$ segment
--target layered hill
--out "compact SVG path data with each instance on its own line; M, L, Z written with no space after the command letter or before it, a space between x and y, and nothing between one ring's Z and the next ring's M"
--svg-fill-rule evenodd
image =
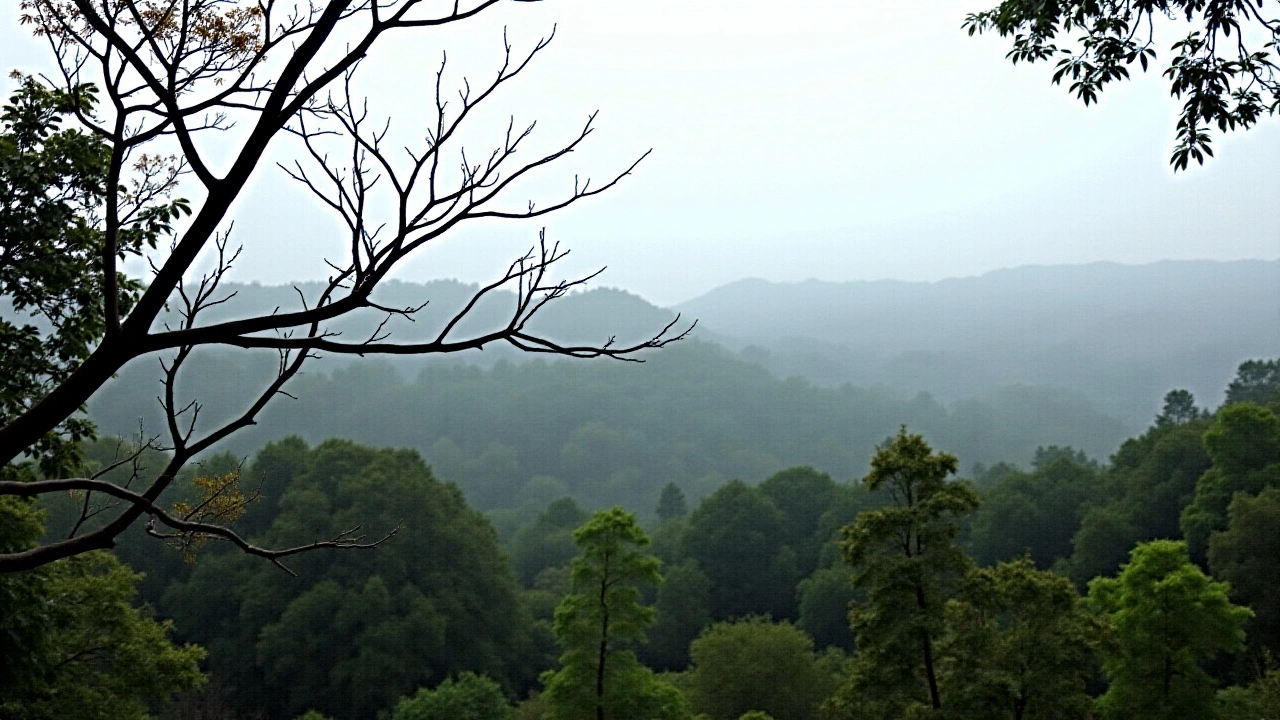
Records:
M1204 404L1216 405L1237 364L1246 358L1280 356L1280 261L1169 262L1135 266L1106 263L1001 270L977 277L920 283L890 281L834 283L814 281L787 284L743 279L676 307L715 333L716 340L783 376L798 375L821 384L881 385L904 392L927 391L944 400L959 399L1013 384L1047 386L1081 393L1103 411L1139 426L1149 420L1164 392L1173 387L1190 388Z

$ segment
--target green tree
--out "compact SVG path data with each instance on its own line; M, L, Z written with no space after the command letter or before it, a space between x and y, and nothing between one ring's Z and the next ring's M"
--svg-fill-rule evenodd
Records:
M1162 410L1156 419L1156 425L1183 424L1198 419L1205 413L1196 407L1194 397L1188 390L1177 389L1168 392L1165 396Z
M1219 691L1220 716L1221 720L1280 720L1280 669L1271 667L1256 681L1246 686L1235 686Z
M915 707L942 708L936 645L944 633L946 600L954 594L970 562L955 543L959 518L978 508L978 497L967 483L947 481L957 470L957 458L947 453L934 453L922 436L908 433L903 426L894 438L877 448L870 473L862 480L870 490L887 493L891 499L886 507L861 513L855 522L843 529L842 551L854 572L854 586L867 592L866 602L855 603L850 614L858 651L851 682L836 703L864 717L897 718Z
M513 563L517 577L525 587L531 586L535 577L547 568L564 566L578 554L571 533L590 516L573 499L566 497L552 502L529 524L517 531L510 544Z
M975 514L969 534L969 546L976 562L986 565L1016 558L1027 552L1042 570L1051 567L1056 561L1068 558L1072 552L1072 539L1080 528L1081 517L1088 502L1100 492L1103 478L1096 464L1080 458L1070 451L1051 456L1045 455L1031 473L1011 469L982 491L982 506Z
M774 717L795 720L811 720L817 717L819 704L834 690L838 681L814 652L812 638L788 622L776 623L766 618L756 616L737 621L718 623L708 628L691 644L692 660L690 689L695 710L708 715L713 720L736 720L748 712L759 711Z
M313 448L271 452L267 467L294 478L276 501L279 510L262 540L289 545L364 524L370 534L398 531L374 553L304 553L291 562L297 579L230 548L210 548L192 568L189 578L169 584L159 606L176 619L185 636L210 648L209 669L226 685L240 708L287 718L311 708L342 720L371 717L409 693L465 670L485 674L513 689L535 683L538 667L527 614L509 564L484 516L469 508L457 487L438 481L414 451L371 448L333 439ZM300 463L286 472L285 462Z
M1280 657L1280 488L1268 487L1256 496L1237 493L1228 509L1228 528L1211 533L1208 554L1209 566L1216 577L1230 583L1233 599L1246 605L1255 613L1248 626L1249 645L1254 648L1266 648L1274 656Z
M797 588L799 615L797 626L811 636L819 648L837 647L851 652L855 646L854 636L849 623L849 608L857 596L851 582L848 570L843 567L821 568L800 582Z
M15 720L58 720L62 718L83 718L87 720L143 720L151 707L166 701L174 694L199 687L205 680L198 666L205 650L192 645L174 646L169 639L173 624L158 621L132 603L139 577L106 552L94 552L22 573L0 576L0 710L0 717ZM0 497L0 548L30 547L39 535L39 514L28 501Z
M1237 376L1228 386L1224 406L1245 401L1264 406L1277 400L1280 389L1280 358L1272 360L1250 360L1243 363L1238 367Z
M600 720L675 720L690 715L678 690L660 681L640 663L626 644L643 641L646 628L654 623L654 610L640 604L640 587L660 584L659 560L643 552L649 541L633 515L618 507L598 512L573 534L582 554L573 561L573 593L566 597L556 611L555 633L562 647L561 669L544 674L545 691L540 698L546 703L548 720L581 720L590 716Z
M1082 510L1080 527L1072 541L1072 556L1066 567L1070 577L1082 588L1094 577L1114 574L1125 561L1135 544L1155 539L1181 537L1179 516L1195 496L1198 480L1213 464L1204 447L1203 436L1211 421L1204 416L1181 424L1155 424L1139 437L1126 440L1112 456L1096 500L1089 502Z
M1103 718L1136 718L1198 720L1215 717L1215 683L1201 665L1220 652L1234 652L1244 648L1244 624L1253 613L1230 602L1228 584L1209 579L1189 558L1185 542L1160 540L1138 545L1117 578L1097 578L1089 584L1089 604L1108 619L1115 632L1116 646L1103 656L1103 668L1111 685L1097 702Z
M1194 499L1181 514L1181 526L1191 551L1198 557L1203 557L1211 532L1226 529L1228 507L1237 492L1255 495L1268 486L1280 486L1280 419L1269 409L1249 403L1239 403L1220 410L1213 424L1204 435L1203 442L1213 464L1201 477L1196 486Z
M659 520L665 521L682 518L687 515L687 506L684 492L673 482L668 482L662 489L656 511Z
M709 606L711 583L694 560L688 559L666 568L655 606L657 622L648 630L648 641L638 652L646 665L660 671L681 671L689 665L689 645L711 621Z
M961 594L946 607L949 633L942 650L947 668L943 683L948 716L959 719L978 718L1006 718L1010 720L1070 719L1087 717L1092 702L1084 687L1094 668L1094 653L1108 628L1088 611L1070 579L1037 569L1031 559L1025 558L973 571L965 578Z
M120 274L107 282L98 260L106 248L106 236L92 221L108 194L111 148L94 134L61 125L94 105L96 88L83 84L64 91L47 88L31 77L19 77L19 85L0 114L0 231L4 237L3 260L0 264L0 294L12 307L12 314L0 320L0 427L26 412L67 379L105 332L103 294L111 289L118 293L114 301L127 312L142 287ZM93 437L93 426L82 418L68 416L21 453L38 464L44 475L56 477L75 470L79 458L78 441ZM153 245L167 218L153 209L132 224L118 249L121 259Z
M512 720L513 709L499 685L492 679L465 671L455 678L449 678L432 689L423 688L412 696L399 700L391 715L391 720Z
M1165 16L1184 18L1191 27L1187 35L1171 45L1172 58L1163 74L1169 79L1172 95L1185 100L1177 124L1177 141L1170 160L1175 169L1185 169L1191 159L1201 163L1211 152L1211 127L1222 131L1251 128L1265 114L1275 114L1280 106L1280 81L1274 59L1278 47L1275 18L1268 19L1262 3L1202 2L1195 0L1131 3L1100 3L1082 0L1046 3L1035 0L1004 0L994 9L968 15L964 24L970 35L993 30L1014 40L1007 56L1013 63L1057 60L1052 79L1055 85L1068 80L1071 92L1088 106L1109 83L1129 79L1130 69L1139 66L1144 72L1156 56L1156 28L1165 28Z
M774 474L757 487L783 513L783 541L795 552L798 575L795 580L812 573L817 567L820 547L831 538L819 535L819 524L821 517L830 505L838 487L830 476L811 467L803 466L786 469Z
M789 551L784 542L785 517L764 493L739 481L731 481L705 498L690 515L683 539L685 555L694 558L712 583L710 606L712 619L719 620L762 612L780 618L795 616L794 586L797 581L794 552Z

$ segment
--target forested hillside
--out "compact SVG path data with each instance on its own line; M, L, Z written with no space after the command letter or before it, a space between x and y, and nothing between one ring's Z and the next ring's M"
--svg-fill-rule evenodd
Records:
M309 372L289 386L297 400L281 398L267 409L258 424L234 436L222 449L246 456L267 442L296 434L313 443L335 436L373 445L416 448L441 475L459 484L473 504L484 510L528 508L568 494L586 506L653 507L662 486L673 481L697 500L731 479L761 477L789 465L810 464L843 480L860 475L875 444L906 422L953 448L969 463L1028 462L1039 444L1070 444L1100 458L1128 433L1123 424L1096 411L1076 394L1025 387L1005 388L947 406L923 394L912 397L890 391L819 387L799 379L782 380L714 345L689 341L650 356L645 364L575 361L498 363L487 369L469 365L430 363L409 379L385 361L368 360L328 372ZM256 386L243 379L267 377L275 362L268 352L255 367L226 354L209 357L181 391L204 402L201 419L212 422L239 407ZM154 396L155 379L144 367L126 372L92 401L89 412L105 433L129 436L162 422Z
M1082 393L1100 410L1139 428L1157 409L1153 401L1171 387L1185 387L1203 398L1219 393L1240 360L1280 354L1280 261L1199 262L1169 261L1147 265L1129 266L1109 263L1005 269L979 276L924 283L890 281L773 283L748 279L725 286L674 308L698 319L722 341L783 376L800 375L822 384L884 385L905 392L927 391L944 400L963 398L1012 383L1046 386Z
M316 551L285 560L291 574L225 543L181 533L159 542L138 526L124 536L115 554L146 577L113 575L124 598L135 583L148 607L173 621L173 639L184 643L186 679L158 676L148 700L171 718L545 719L582 717L597 705L624 719L643 707L647 718L854 720L888 717L1128 718L1139 717L1258 720L1280 704L1280 613L1275 524L1280 518L1280 360L1243 363L1216 411L1200 406L1186 390L1167 392L1155 421L1101 462L1062 444L1038 447L1027 464L995 463L961 480L967 460L902 427L868 449L852 478L837 478L806 465L782 467L721 484L700 500L667 482L652 502L592 512L603 505L560 496L541 503L504 540L439 468L432 470L418 452L292 437L267 444L246 462L225 453L184 474L178 506L220 508L252 542L287 547L354 528L371 539L391 534L376 550ZM48 533L64 534L87 497L46 498ZM103 440L87 448L91 467L107 468L129 447ZM108 688L127 670L117 661L76 676ZM191 667L203 651L209 684L192 692ZM123 484L137 468L130 462L107 472ZM148 450L136 461L145 467L164 461L163 453ZM177 653L160 635L152 653Z

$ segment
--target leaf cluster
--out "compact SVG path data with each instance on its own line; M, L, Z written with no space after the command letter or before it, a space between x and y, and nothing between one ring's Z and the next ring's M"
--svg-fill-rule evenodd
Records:
M1280 38L1280 17L1267 15L1275 6L1267 0L1239 2L1204 2L1200 0L1070 0L1046 3L1040 0L1006 0L991 10L968 14L963 25L970 35L991 31L1013 39L1007 58L1014 63L1057 60L1052 80L1055 85L1070 80L1069 91L1087 105L1095 102L1108 84L1128 79L1135 63L1145 72L1156 57L1156 27L1168 21L1183 21L1192 29L1170 47L1173 56L1163 74L1169 81L1171 95L1184 100L1176 128L1177 139L1170 162L1176 170L1185 170L1192 159L1201 165L1212 153L1210 127L1222 132L1253 127L1264 114L1275 115L1280 108L1280 78L1275 59Z

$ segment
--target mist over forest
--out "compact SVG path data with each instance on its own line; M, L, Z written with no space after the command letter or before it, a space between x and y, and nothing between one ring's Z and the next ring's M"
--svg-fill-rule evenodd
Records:
M298 400L279 398L258 422L219 447L246 457L265 443L295 434L313 443L339 436L374 445L415 448L481 510L512 509L568 494L591 506L651 507L664 483L675 482L699 499L729 479L761 477L784 467L807 463L844 480L862 475L873 447L906 423L960 456L966 469L1003 462L1028 464L1039 446L1069 445L1101 460L1154 417L1166 390L1186 387L1206 406L1217 403L1240 361L1280 354L1280 262L1167 262L1144 266L1095 265L1017 269L937 283L735 283L668 310L618 290L602 289L572 294L535 318L539 331L560 342L635 342L681 314L699 321L691 339L634 363L539 359L502 345L440 357L323 358L289 387ZM202 400L202 423L216 423L241 407L275 370L274 352L196 354L179 392ZM159 364L133 363L89 402L90 416L107 432L129 437L160 427ZM475 289L458 282L392 283L376 298L384 307L408 307L431 299L412 322L393 316L383 329L398 342L430 339ZM207 323L297 304L293 287L233 286L234 299L211 310ZM497 294L486 298L459 332L476 334L504 323L514 297ZM334 331L362 339L379 320L372 313L335 325Z
M924 3L688 3L186 0L24 0L0 19L8 98L0 112L0 720L1280 720L1280 260L1275 259L1280 1L1142 3L1006 1L987 11ZM1109 93L1123 116L1160 121L1121 129L1098 95L1140 71L1170 93ZM993 42L1017 68L988 71ZM580 88L606 100L579 115Z

